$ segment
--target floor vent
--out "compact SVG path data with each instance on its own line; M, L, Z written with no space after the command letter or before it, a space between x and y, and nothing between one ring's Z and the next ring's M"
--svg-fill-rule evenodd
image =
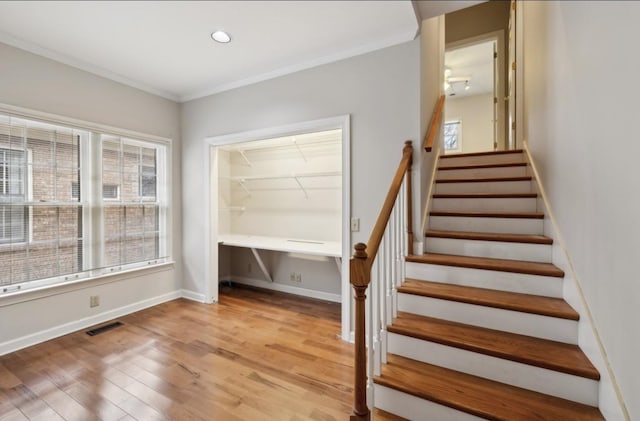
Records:
M105 332L115 328L123 325L123 323L119 322L114 322L94 329L92 329L86 332L88 336L94 336Z

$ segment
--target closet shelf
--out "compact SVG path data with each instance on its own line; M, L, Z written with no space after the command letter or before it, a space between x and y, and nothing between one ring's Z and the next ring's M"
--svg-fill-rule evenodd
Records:
M246 207L236 206L231 206L229 207L223 207L219 208L219 211L229 211L244 212L246 209Z
M256 176L239 176L225 177L236 183L237 182L244 191L251 197L251 190L244 184L248 181L263 180L290 179L293 179L304 194L305 198L309 198L307 190L301 182L299 178L320 177L342 176L340 171L331 171L327 172L308 172L296 173L294 172L287 174L260 175Z
M307 177L319 177L340 176L342 175L341 171L331 171L327 172L298 172L300 173L293 172L286 174L255 175L249 176L239 176L223 177L234 181L240 182L256 180L279 179L306 178Z

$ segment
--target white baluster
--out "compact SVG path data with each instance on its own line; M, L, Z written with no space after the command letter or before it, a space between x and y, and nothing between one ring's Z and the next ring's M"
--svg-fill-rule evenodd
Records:
M366 317L365 315L366 323L366 329L367 357L367 402L369 407L373 407L374 399L373 373L374 371L374 316L373 312L374 296L372 285L370 284L367 291L366 304Z
M373 300L373 335L374 347L373 345L374 359L374 365L373 369L374 375L378 376L381 375L381 362L380 321L380 305L381 303L379 275L377 269L375 260L371 269L371 282L370 289Z
M386 286L381 278L379 283L380 309L381 331L380 333L381 351L381 362L387 364L387 354L388 350L387 337L387 324L386 299ZM382 271L382 260L378 259L376 263L376 270L378 274L379 278Z

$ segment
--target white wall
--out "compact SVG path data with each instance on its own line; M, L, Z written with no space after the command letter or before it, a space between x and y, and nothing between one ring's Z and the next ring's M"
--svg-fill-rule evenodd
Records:
M444 72L445 28L445 16L431 18L421 21L420 45L420 140L415 146L414 152L415 156L414 161L414 185L418 187L420 194L414 198L414 253L420 253L423 247L423 234L425 230L432 180L435 175L434 168L437 163L437 156L442 152L442 136L438 137L431 152L425 152L422 145L425 136L438 99L443 94Z
M204 234L201 229L204 218L203 208L197 205L202 195L204 178L202 152L205 137L241 132L348 114L351 114L351 128L352 214L360 218L360 232L353 234L352 242L366 242L396 168L401 158L403 142L408 139L419 139L419 43L415 41L385 49L192 101L182 104L184 229L184 288L200 292L204 290L205 255Z
M640 116L637 99L640 95L640 87L634 83L640 73L640 55L636 54L636 41L640 35L640 2L588 2L524 2L524 63L525 137L536 161L576 275L582 286L605 350L632 419L640 419L640 330L637 323L640 304L640 285L637 266L640 259L640 200L638 192L640 146L634 128Z
M456 120L462 120L462 148L461 153L467 153L489 151L493 150L493 96L490 94L483 94L459 98L453 97L447 97L445 104L445 121Z
M136 275L119 275L94 282L90 281L70 290L64 288L55 290L56 295L31 294L15 299L0 298L0 353L41 340L49 334L61 334L97 322L106 317L115 317L120 311L129 311L173 297L180 288L181 261L180 154L180 118L178 105L170 101L36 55L0 43L0 103L169 138L173 140L170 151L172 164L170 180L173 188L170 237L175 264L153 273L140 272ZM101 295L101 306L89 309L89 295ZM44 336L38 336L37 332L44 332Z

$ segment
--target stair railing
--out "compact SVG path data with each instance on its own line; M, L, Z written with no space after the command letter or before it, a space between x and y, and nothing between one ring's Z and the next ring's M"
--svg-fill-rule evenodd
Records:
M436 139L438 135L442 119L444 103L445 101L445 95L441 95L438 100L434 109L430 123L426 134L424 140L423 146L426 152L431 152Z
M411 173L413 154L412 142L406 140L401 160L394 177L377 220L367 243L359 243L354 246L355 251L350 262L350 281L354 290L355 300L355 363L354 406L350 421L362 421L372 419L369 407L374 407L373 378L381 373L381 364L387 361L387 327L397 315L397 289L404 280L404 264L405 256L413 253ZM365 295L370 284L369 296Z

